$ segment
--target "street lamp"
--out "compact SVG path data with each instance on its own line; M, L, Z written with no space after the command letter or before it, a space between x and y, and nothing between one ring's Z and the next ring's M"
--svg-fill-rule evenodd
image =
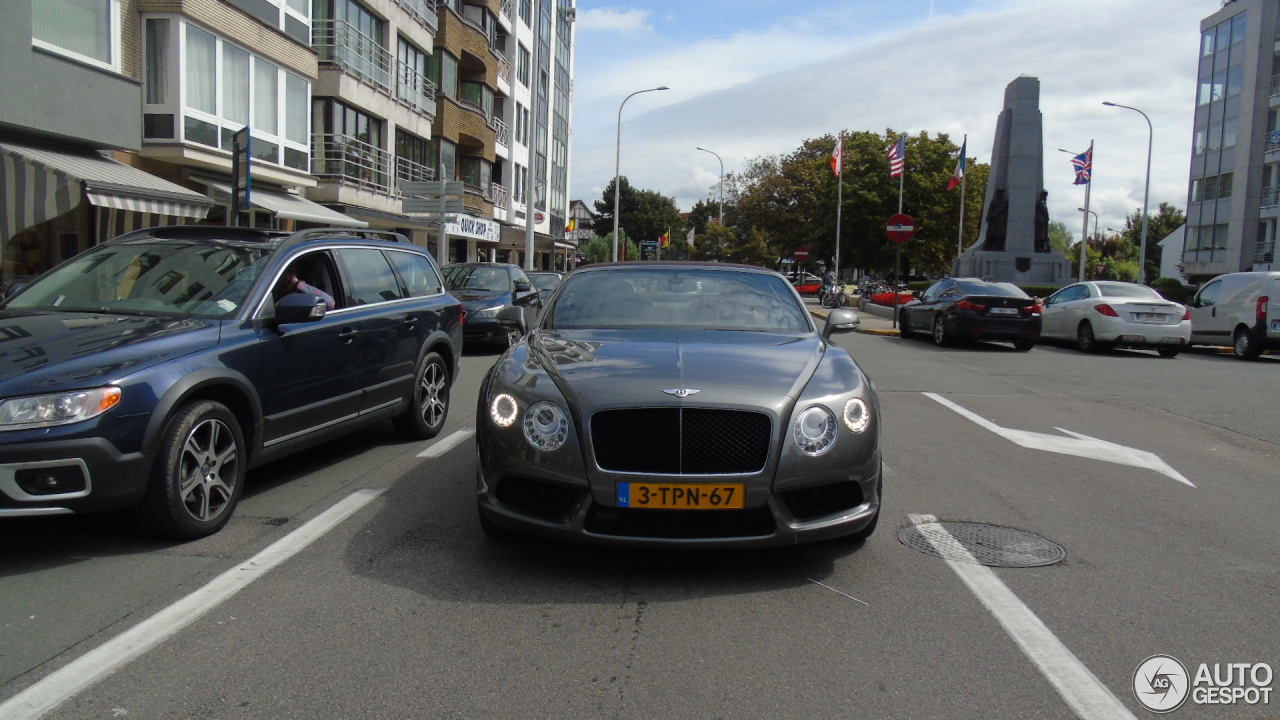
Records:
M715 156L720 163L720 183L719 219L719 224L723 227L723 189L724 169L723 162L718 154L710 150L700 147L695 148L701 151L707 152Z
M1078 211L1090 213L1094 218L1094 223L1095 231L1094 236L1097 237L1098 233L1098 226L1099 222L1097 213L1091 210L1086 210L1083 208L1078 208Z
M618 262L619 211L620 187L620 143L622 110L628 100L635 95L648 92L669 90L667 86L654 88L633 92L625 98L620 105L618 113L615 164L615 195L613 225L612 262Z
M1152 157L1153 129L1149 117L1142 111L1136 108L1107 101L1103 101L1104 106L1118 107L1135 111L1142 115L1148 124L1149 136L1145 188L1144 186L1144 200L1142 214L1142 233L1140 249L1139 284L1145 284L1145 254L1147 241L1148 223L1148 204Z

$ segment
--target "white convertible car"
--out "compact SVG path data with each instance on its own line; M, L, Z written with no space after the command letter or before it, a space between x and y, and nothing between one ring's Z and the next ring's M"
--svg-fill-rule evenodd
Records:
M1167 300L1150 287L1125 282L1107 281L1090 281L1068 285L1047 298L1043 304L1041 338L1074 341L1082 352L1099 352L1117 346L1155 349L1162 357L1174 357L1190 343L1191 321L1189 311L1183 305Z

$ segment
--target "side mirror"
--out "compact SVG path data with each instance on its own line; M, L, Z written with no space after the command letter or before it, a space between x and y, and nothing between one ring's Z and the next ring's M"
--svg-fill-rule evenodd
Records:
M920 300L923 296L923 292L918 290L912 292L912 297L917 300Z
M852 311L840 309L836 309L831 311L822 332L823 339L829 339L831 335L853 332L859 327L860 321L857 315Z
M275 303L275 314L273 319L276 325L313 322L324 318L328 307L322 297L305 293L291 293Z
M528 292L531 288L531 284L525 281L517 280L515 287L516 292Z

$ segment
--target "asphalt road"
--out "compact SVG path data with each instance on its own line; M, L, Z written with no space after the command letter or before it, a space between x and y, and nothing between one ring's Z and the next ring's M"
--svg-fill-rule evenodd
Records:
M1280 669L1280 584L1277 475L1280 357L1248 363L1202 351L1169 360L1137 351L1087 357L1069 349L1041 346L1026 354L996 343L940 350L923 341L857 334L840 336L881 391L886 471L886 517L868 542L835 542L762 552L670 552L599 550L538 541L493 542L482 536L474 515L474 443L453 433L474 428L477 385L493 354L467 354L445 433L434 443L400 443L383 427L250 473L248 493L227 530L207 540L174 546L142 538L119 516L26 519L0 524L0 717L19 717L14 698L26 690L50 701L49 718L696 718L1153 717L1131 690L1138 665L1152 655L1172 655L1194 676L1200 664L1261 663ZM991 568L929 556L898 541L898 532L931 516L947 523L981 523L1033 533L1066 548L1066 560L1043 568ZM1073 455L1045 450L1075 432L1153 454L1173 472L1100 459L1106 448ZM260 553L343 502L365 503L276 566ZM1280 697L1265 704L1197 705L1191 698L1170 717L1279 718ZM162 625L180 600L218 586L229 574L245 582L186 625ZM460 437L461 442L434 458L417 454ZM77 685L103 667L108 675Z

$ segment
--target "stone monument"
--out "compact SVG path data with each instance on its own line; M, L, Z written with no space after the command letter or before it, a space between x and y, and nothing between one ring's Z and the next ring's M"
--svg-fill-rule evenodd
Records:
M1006 87L1004 107L997 121L990 172L978 240L955 260L952 271L955 276L976 277L1025 285L1061 286L1071 282L1071 261L1049 247L1047 193L1043 188L1043 155L1042 118L1039 108L1040 84L1038 78L1023 75L1015 79Z

